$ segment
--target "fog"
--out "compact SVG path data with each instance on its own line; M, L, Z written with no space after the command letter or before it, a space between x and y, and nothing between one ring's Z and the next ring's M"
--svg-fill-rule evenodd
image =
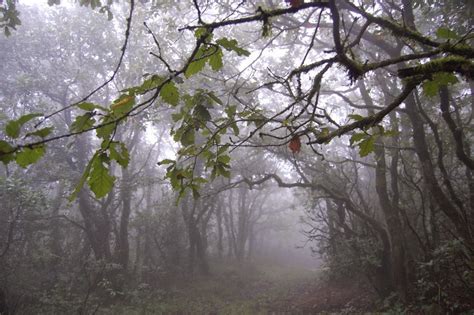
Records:
M473 6L470 1L330 1L109 1L9 0L0 2L0 208L0 314L297 314L386 312L393 313L468 313L474 310L474 191L472 150L474 98Z

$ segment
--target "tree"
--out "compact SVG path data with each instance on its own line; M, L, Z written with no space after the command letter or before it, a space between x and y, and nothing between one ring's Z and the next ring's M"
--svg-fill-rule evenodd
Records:
M182 100L187 104L176 117L176 123L181 123L181 127L175 130L175 138L188 150L183 150L182 157L207 154L207 161L212 161L209 150L195 153L193 125L198 124L207 135L206 148L224 146L217 135L232 127L236 133L238 128L232 106L228 106L226 115L212 114L207 108L200 105L202 98L207 98L208 106L219 105L223 102L205 91L187 96L176 87L173 78L183 74L187 78L204 69L207 62L214 71L223 67L222 57L226 49L242 56L248 55L247 51L239 47L236 41L227 38L213 39L213 33L230 26L245 26L254 22L262 22L264 35L270 35L271 25L286 22L287 17L297 13L306 14L308 20L316 9L321 13L313 38L317 39L318 28L323 28L323 22L330 22L333 53L329 58L321 59L321 53L309 53L318 48L314 41L309 43L308 55L316 62L304 58L301 66L293 69L284 77L277 76L263 86L274 85L273 90L288 96L289 104L271 117L266 117L258 107L236 114L243 121L256 121L256 128L248 136L256 134L265 126L285 123L282 128L287 129L287 136L270 135L283 145L295 136L308 138L306 144L312 146L319 143L326 143L332 139L357 129L373 127L405 100L415 88L423 83L429 93L440 84L453 81L453 77L431 77L437 73L456 73L467 79L472 78L472 66L469 60L472 56L472 50L467 43L470 35L461 36L446 28L438 28L436 41L416 31L410 2L403 3L395 9L408 13L402 22L372 14L371 9L348 2L316 1L286 8L266 9L259 7L256 14L243 18L209 23L201 13L200 4L196 2L195 7L199 24L182 27L181 31L196 30L196 43L186 61L177 70L173 70L163 56L157 56L172 71L166 76L156 75L144 81L142 85L130 88L108 109L101 109L94 105L78 105L89 114L93 110L105 110L103 119L99 121L86 115L80 116L87 127L74 130L73 134L99 129L105 143L111 140L112 130L128 116L148 106L159 96L174 107ZM354 82L378 69L392 70L395 65L402 65L396 75L405 82L402 91L392 102L378 112L343 126L332 124L330 118L328 128L315 119L320 110L313 101L318 101L323 77L332 67L339 66L346 71L349 82ZM6 163L19 156L40 157L42 145L55 139L48 138L21 144L2 142L3 159ZM388 35L393 34L399 38L396 46L392 47L385 41L380 44L386 55L382 60L367 58L366 62L360 62L364 46L381 42L374 33L379 28ZM14 140L26 118L10 122L8 136ZM413 53L399 53L405 44L401 38L414 42ZM419 66L402 66L407 62L421 61L437 56L444 56ZM152 97L135 106L135 98L151 92ZM207 126L210 119L215 120L220 117L223 122L208 131ZM341 13L358 18L350 25L341 17ZM132 2L126 33L129 35L134 6ZM184 188L193 188L192 176L184 181ZM97 161L102 153L108 155L107 149L100 149L92 160ZM301 79L312 78L313 85L301 85ZM314 117L304 115L311 107L315 108ZM237 146L249 137L242 137L238 142L226 144ZM220 164L215 164L215 174L221 170ZM109 184L102 183L106 192ZM128 41L127 34L123 51ZM361 52L356 52L356 48L362 48ZM290 115L292 111L302 113ZM177 167L171 169L176 174ZM365 20L363 25L358 20ZM281 118L289 115L288 119ZM170 172L169 177L175 176ZM102 190L98 195L103 196Z

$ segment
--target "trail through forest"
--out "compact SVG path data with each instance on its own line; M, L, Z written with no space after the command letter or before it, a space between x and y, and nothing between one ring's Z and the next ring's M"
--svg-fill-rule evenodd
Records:
M216 266L216 272L209 276L196 278L190 281L174 282L164 290L160 291L141 292L138 305L129 300L110 309L104 309L98 313L111 314L303 314L310 314L332 312L340 312L345 313L369 311L373 306L374 296L372 291L361 283L355 282L328 281L325 271L321 269L311 269L277 265L272 266L249 264L242 266L232 265Z

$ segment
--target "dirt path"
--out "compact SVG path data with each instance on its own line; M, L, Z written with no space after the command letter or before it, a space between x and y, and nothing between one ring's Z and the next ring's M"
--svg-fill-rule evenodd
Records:
M340 313L363 313L373 310L373 302L375 298L374 292L368 287L356 282L345 282L339 281L329 282L320 280L317 282L310 282L300 285L289 295L275 300L273 305L268 309L278 314L284 313L291 314L312 314L331 313L335 312Z
M322 271L278 266L260 265L246 268L227 266L215 272L211 277L190 279L163 289L154 289L147 292L140 292L135 302L118 305L109 309L102 309L99 314L228 314L319 314L327 312L344 312L349 313L370 311L371 301L373 296L368 289L356 283L328 282L323 280L325 275Z

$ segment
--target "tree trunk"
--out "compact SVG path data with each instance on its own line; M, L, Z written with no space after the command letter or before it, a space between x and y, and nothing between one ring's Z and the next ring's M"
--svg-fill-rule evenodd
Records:
M247 211L248 213L247 196L247 189L242 185L240 189L239 188L238 211L237 234L237 238L236 257L239 262L242 262L245 256L245 248L248 237L248 222L247 217L248 219Z
M53 218L51 222L51 231L50 250L53 256L53 259L51 263L52 271L55 275L57 272L57 266L59 263L63 253L61 245L61 238L60 221L59 214L62 202L65 186L65 182L62 180L60 180L57 186L57 190L56 195L52 203L52 212L51 214Z
M223 230L222 205L220 201L217 205L216 211L215 213L216 217L217 231L217 238L218 236L217 243L217 255L219 260L222 260L223 256Z
M111 254L109 241L110 231L110 221L106 212L106 207L103 209L101 214L96 213L97 211L92 205L86 188L84 187L78 194L78 198L79 210L83 218L84 222L85 231L95 256L96 260L102 260L111 261ZM76 140L78 164L78 169L82 171L85 167L87 159L86 153L88 152L85 136L79 136Z
M117 263L122 266L123 271L127 272L129 261L129 247L128 230L131 211L132 189L131 185L132 181L129 170L124 168L122 171L121 200L122 204L122 210L120 218L120 222L119 233L117 243L117 250L116 255L117 259Z
M407 292L408 288L405 255L405 247L403 237L404 233L397 205L393 204L388 193L389 188L386 180L387 169L384 143L379 137L376 141L374 150L376 163L375 177L376 185L376 190L381 208L383 212L390 238L391 250L391 277L391 281L394 285L400 298L404 301L407 299ZM359 89L363 98L365 103L373 106L372 100L367 90L363 81L359 81ZM368 110L369 115L373 115L374 111L371 109ZM390 98L385 101L390 103Z
M441 210L451 221L460 235L471 249L473 243L472 236L469 228L469 224L464 220L462 215L460 212L452 203L441 188L436 178L434 171L434 167L430 157L422 119L417 111L415 99L412 92L407 98L405 102L407 110L406 111L411 122L413 130L413 140L416 153L420 162L424 181L430 190L434 199Z

